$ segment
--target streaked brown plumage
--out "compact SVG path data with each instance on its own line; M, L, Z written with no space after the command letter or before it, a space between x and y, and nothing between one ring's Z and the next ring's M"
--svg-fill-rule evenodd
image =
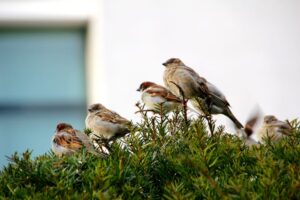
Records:
M198 103L197 99L203 102L207 109L209 113L214 114L223 114L230 118L233 121L237 128L242 128L243 126L236 118L232 113L230 109L230 105L222 92L215 86L209 82L204 78L200 76L191 68L185 65L180 59L176 58L171 58L162 64L166 67L164 73L164 82L166 87L175 95L180 96L180 92L177 86L181 88L184 94L185 98L191 99L192 104L199 110L202 111Z
M92 131L91 137L94 139L93 136L99 137L108 140L112 140L125 135L130 132L129 131L130 121L122 117L118 114L117 113L106 108L101 104L97 103L99 104L94 104L88 107L88 114L85 121L86 127Z
M86 147L88 151L92 153L96 153L92 144L91 141L88 136L78 130L74 129L73 128L70 124L64 123L59 123L56 128L56 131L53 137L52 142L52 150L57 156L66 155L70 155L84 147Z
M162 86L154 83L152 82L142 82L140 86L137 91L143 92L141 98L144 103L145 103L146 107L153 110L158 110L159 106L163 106L164 110L169 111L170 111L178 107L182 103L181 99L176 96L169 91L169 90Z

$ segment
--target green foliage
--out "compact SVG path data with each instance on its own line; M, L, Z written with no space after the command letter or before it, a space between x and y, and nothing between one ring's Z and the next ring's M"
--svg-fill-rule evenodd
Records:
M132 133L120 141L113 143L111 147L111 154L104 160L88 153L84 149L72 156L58 158L51 151L32 160L30 151L26 151L21 155L15 154L11 156L9 165L0 172L0 199L221 199L300 199L300 123L294 119L292 123L294 129L293 136L282 140L275 144L268 141L266 145L250 148L245 146L237 137L224 133L222 128L217 129L213 136L209 138L206 124L202 118L194 120L185 121L182 113L177 111L168 116L163 114L148 117L146 111L141 111L142 121L132 127Z

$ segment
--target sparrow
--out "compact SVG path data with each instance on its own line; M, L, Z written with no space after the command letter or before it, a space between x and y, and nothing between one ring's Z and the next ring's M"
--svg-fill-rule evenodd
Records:
M86 127L92 131L91 138L94 139L101 138L107 140L108 142L118 138L124 136L128 133L129 133L129 127L131 123L130 121L122 117L118 114L115 112L108 109L101 104L99 102L98 104L94 104L89 106L88 109L88 114L85 121Z
M278 120L275 116L271 115L266 115L264 118L263 123L259 129L257 133L257 137L259 141L263 143L263 138L270 137L272 141L278 141L282 138L286 136L290 136L292 132L292 128L289 123L282 121Z
M182 100L170 92L169 90L162 86L152 82L147 81L140 84L139 88L136 90L142 93L141 98L143 102L146 106L148 108L155 111L159 109L159 105L164 107L162 108L168 112L175 109L176 108L180 105L182 104Z
M59 156L66 155L70 155L78 151L84 147L90 152L94 154L97 154L89 137L85 134L73 128L72 125L65 123L59 123L56 128L55 134L54 135L52 139L52 151L53 151L55 155Z
M218 88L204 78L200 76L191 68L185 65L180 59L176 58L172 58L163 63L165 69L163 78L165 86L174 94L178 96L182 96L182 91L185 98L190 99L192 104L201 111L204 111L200 108L198 100L204 103L207 111L211 114L222 114L230 118L238 129L243 128L243 126L236 118L233 114L230 109L230 105L225 96Z
M256 125L259 118L259 116L258 114L254 116L247 120L246 124L245 124L244 128L238 129L237 132L237 136L243 141L245 145L251 147L251 146L259 144L258 142L254 140L251 136L253 135L254 131L254 126Z

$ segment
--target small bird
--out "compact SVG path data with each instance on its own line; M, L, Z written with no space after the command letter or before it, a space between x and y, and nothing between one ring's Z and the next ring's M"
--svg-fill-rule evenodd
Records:
M140 84L139 89L138 87L137 91L142 92L141 100L145 103L146 107L150 109L155 111L159 109L161 105L162 106L164 110L168 112L175 109L176 108L180 105L182 104L182 100L170 92L169 90L162 86L152 82L147 81Z
M84 147L90 152L94 154L97 154L93 146L89 137L85 134L73 128L72 125L65 123L59 123L56 128L56 130L52 140L52 151L58 156L66 155L70 155L78 151Z
M244 127L245 128L238 129L237 132L237 136L241 139L242 139L245 145L249 147L254 146L252 145L256 145L260 144L251 137L253 135L254 131L254 127L257 123L259 116L259 114L257 114L255 115L249 119L247 121Z
M166 62L162 64L166 67L164 73L164 78L163 76L165 86L174 94L178 96L182 96L180 90L182 90L184 97L191 100L192 104L201 111L203 111L200 107L197 100L203 102L207 110L211 114L223 114L231 119L234 123L237 128L243 128L243 126L236 118L233 114L230 109L230 105L222 92L215 86L209 82L204 78L200 76L191 68L185 65L180 59L176 58L170 58Z
M91 137L92 139L101 138L107 140L108 142L118 138L124 136L128 133L129 133L129 127L131 123L130 121L122 117L118 114L108 109L98 102L97 104L90 105L88 108L88 114L85 121L86 127L92 131Z
M260 128L257 133L257 137L259 141L263 143L264 141L263 139L267 137L270 137L273 142L278 141L282 138L286 136L290 136L292 132L292 127L286 122L278 120L275 116L271 115L266 115L264 118L262 126Z

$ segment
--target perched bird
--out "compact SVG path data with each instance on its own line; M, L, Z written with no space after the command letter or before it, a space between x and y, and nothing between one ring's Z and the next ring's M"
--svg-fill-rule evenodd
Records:
M162 86L154 83L152 82L144 82L139 86L140 87L136 90L142 92L141 98L144 103L145 103L146 107L150 109L155 111L155 110L159 109L160 106L162 106L164 110L168 111L167 112L172 110L178 107L182 102L182 100L170 92L169 90Z
M199 105L198 99L205 105L207 111L211 114L223 114L231 119L234 123L237 128L242 128L243 126L236 118L230 110L230 106L227 100L222 92L215 86L209 82L204 78L200 76L191 68L185 65L180 59L176 58L171 58L162 64L166 67L164 73L164 77L163 77L165 85L172 93L178 96L182 95L180 90L182 90L184 97L191 100L192 104L201 111L203 111Z
M243 141L245 145L250 147L251 146L259 144L258 142L254 140L251 136L253 135L254 131L254 127L257 123L259 116L258 114L254 116L247 120L246 124L245 124L244 128L238 129L237 132L237 136Z
M85 121L86 127L87 128L91 130L93 134L91 134L92 139L98 138L102 138L108 141L111 141L119 137L121 137L129 133L129 127L131 123L130 121L122 117L118 114L104 107L102 104L98 103L99 104L94 104L88 107L88 114Z
M52 151L58 156L66 155L70 155L74 153L84 147L90 152L94 154L97 154L93 146L89 137L85 134L73 128L70 124L64 123L59 123L56 128L56 130L52 140Z
M259 141L263 143L263 138L270 137L272 141L278 141L283 137L291 135L292 129L292 127L286 122L278 120L275 116L271 115L268 115L264 117L264 120L262 125L259 129L257 133L257 137Z

